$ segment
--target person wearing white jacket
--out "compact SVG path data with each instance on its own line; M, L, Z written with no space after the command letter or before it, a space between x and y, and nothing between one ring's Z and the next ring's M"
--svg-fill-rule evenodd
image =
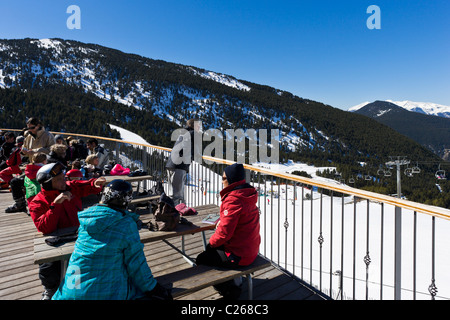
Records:
M91 138L87 140L86 145L88 149L88 155L95 155L99 158L98 163L97 169L98 168L103 170L104 166L108 164L109 160L108 154L109 154L108 150L107 150L103 147L99 145L97 139L93 138Z

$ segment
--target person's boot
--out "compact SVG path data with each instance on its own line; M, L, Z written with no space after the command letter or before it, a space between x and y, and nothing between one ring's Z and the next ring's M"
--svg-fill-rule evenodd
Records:
M45 290L44 291L42 294L41 300L51 300L53 296L56 292L57 289L49 289L44 287Z
M5 209L5 213L10 213L23 212L28 213L27 210L27 204L24 198L20 198L20 199L15 200L15 203Z

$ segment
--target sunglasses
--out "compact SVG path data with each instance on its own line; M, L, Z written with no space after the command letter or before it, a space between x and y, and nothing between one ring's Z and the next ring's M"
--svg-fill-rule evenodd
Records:
M223 181L227 180L227 178L223 176L222 175L222 179Z
M28 130L32 130L36 128L36 126L32 126L27 128Z

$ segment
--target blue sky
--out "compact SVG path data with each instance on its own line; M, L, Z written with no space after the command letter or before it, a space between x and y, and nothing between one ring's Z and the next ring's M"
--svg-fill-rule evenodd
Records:
M303 1L189 0L94 1L80 0L17 0L0 2L0 39L33 38L60 38L98 44L151 58L189 65L231 75L238 78L288 91L301 97L319 101L344 110L362 102L387 99L429 102L450 105L450 0L393 0ZM78 5L81 10L81 30L69 30L65 24L70 15L66 11L70 5ZM381 29L368 30L366 22L371 15L366 12L369 5L377 5L381 11Z

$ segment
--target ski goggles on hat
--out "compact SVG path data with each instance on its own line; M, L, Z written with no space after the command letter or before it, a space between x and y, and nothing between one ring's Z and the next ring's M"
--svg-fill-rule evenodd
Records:
M62 173L65 175L66 172L66 168L63 164L58 162L59 163L56 163L50 171L49 173L52 178L57 176Z

